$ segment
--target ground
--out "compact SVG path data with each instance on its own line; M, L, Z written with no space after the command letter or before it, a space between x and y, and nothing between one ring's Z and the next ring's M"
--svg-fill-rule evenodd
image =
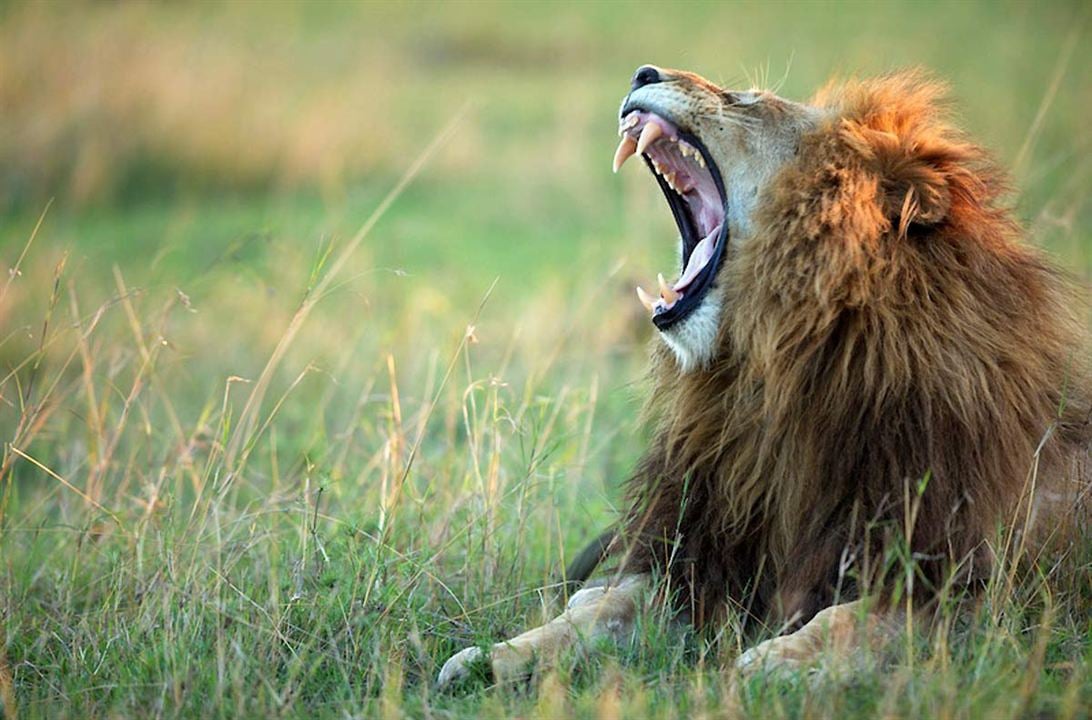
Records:
M673 225L651 179L635 165L611 176L617 106L634 68L644 62L694 69L718 81L777 86L788 97L804 97L829 77L922 63L951 81L961 121L1014 172L1017 208L1034 241L1083 282L1092 271L1089 19L1079 5L965 4L664 6L302 5L6 7L0 11L0 105L9 108L0 142L0 382L0 706L5 716L171 716L696 717L1084 717L1092 703L1092 540L1079 543L1063 561L997 579L980 608L937 635L911 631L891 657L846 671L739 680L726 671L742 642L729 627L715 637L682 633L655 612L645 619L638 642L563 663L525 688L490 688L482 681L439 696L431 684L441 662L458 648L510 635L553 612L560 567L616 515L619 487L646 438L637 419L649 326L632 288L671 262Z

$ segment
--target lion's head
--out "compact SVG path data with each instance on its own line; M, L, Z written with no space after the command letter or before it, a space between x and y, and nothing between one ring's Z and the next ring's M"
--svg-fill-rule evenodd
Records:
M754 231L754 216L766 188L797 151L802 134L815 127L822 117L822 110L756 90L732 91L718 87L696 74L646 65L638 69L632 81L632 89L622 103L620 132L622 139L614 159L615 172L633 154L642 154L664 192L680 233L680 271L677 279L669 285L660 274L658 298L638 287L638 296L652 314L653 321L675 353L684 372L705 364L713 357L724 300L724 283L718 276L733 246L740 247Z
M891 232L905 236L911 225L938 225L948 217L955 192L980 200L982 180L967 168L981 160L980 153L938 120L937 98L944 90L918 73L905 73L880 80L829 87L807 103L795 102L761 90L728 90L692 73L646 65L638 69L619 112L621 141L614 159L615 172L632 154L642 155L659 183L678 226L680 238L680 273L670 284L660 276L657 295L638 287L638 294L684 373L705 365L714 358L725 315L724 308L732 265L747 257L751 239L763 229L762 209L781 202L789 174L815 170L802 154L813 150L817 137L829 139L832 132L871 174L872 187L852 187L858 219L870 227L857 227L854 234L878 238ZM833 176L825 180L834 190L840 178ZM802 210L818 217L819 207ZM815 201L801 192L800 202Z

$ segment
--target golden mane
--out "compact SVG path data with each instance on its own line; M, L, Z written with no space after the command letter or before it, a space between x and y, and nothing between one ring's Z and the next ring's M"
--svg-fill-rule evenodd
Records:
M628 485L632 510L622 524L625 569L667 572L700 625L730 601L758 616L805 620L840 597L874 589L889 595L896 573L888 563L898 541L915 555L920 573L915 592L927 597L952 580L979 581L993 560L989 543L1021 504L1034 465L1038 484L1083 481L1072 467L1087 456L1090 387L1084 365L1079 293L1034 249L1022 243L1022 231L1002 200L1007 187L1003 173L947 120L944 88L918 72L829 86L812 101L827 113L819 128L804 137L796 159L765 188L753 236L731 250L717 279L727 290L716 355L707 367L683 374L662 342L653 351L653 390L649 406L656 437Z

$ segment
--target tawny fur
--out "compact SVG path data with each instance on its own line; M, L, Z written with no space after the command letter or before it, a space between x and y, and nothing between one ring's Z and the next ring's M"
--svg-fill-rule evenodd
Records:
M942 88L915 73L829 87L811 101L825 111L817 130L805 134L796 157L762 192L751 238L731 251L719 273L725 306L713 361L705 367L681 373L676 356L660 341L653 352L651 415L656 421L655 440L630 481L631 506L617 547L625 571L667 573L698 624L717 619L729 603L767 620L803 622L831 603L872 592L889 597L904 569L888 564L895 543L906 540L920 567L913 592L928 599L947 584L972 585L989 573L999 526L1011 525L1031 484L1070 494L1086 488L1090 385L1084 364L1080 294L1023 237L1004 201L1004 175L945 118Z

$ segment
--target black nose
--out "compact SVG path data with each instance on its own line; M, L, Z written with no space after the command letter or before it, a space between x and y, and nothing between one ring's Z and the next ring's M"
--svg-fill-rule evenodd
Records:
M644 86L661 82L662 79L658 70L654 66L646 65L637 69L631 82L631 89L635 90Z

